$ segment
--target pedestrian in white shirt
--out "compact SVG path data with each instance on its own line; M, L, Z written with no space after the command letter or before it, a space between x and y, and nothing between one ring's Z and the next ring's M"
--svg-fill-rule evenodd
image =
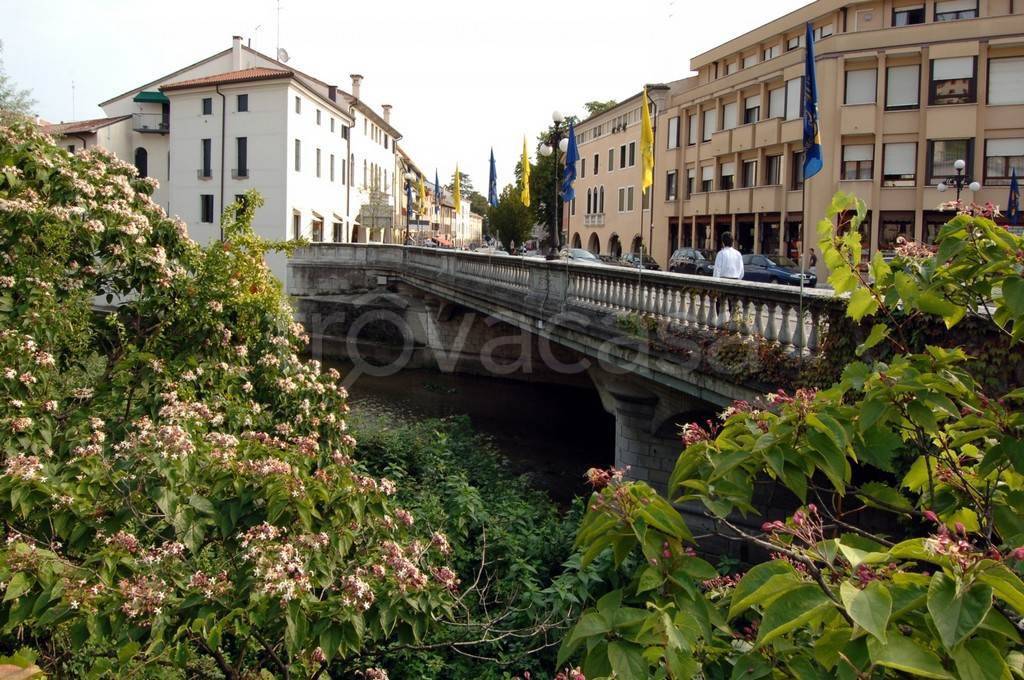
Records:
M741 254L732 246L733 240L731 233L726 232L722 236L722 243L723 247L719 250L716 256L713 271L714 278L742 279L744 275L744 267Z

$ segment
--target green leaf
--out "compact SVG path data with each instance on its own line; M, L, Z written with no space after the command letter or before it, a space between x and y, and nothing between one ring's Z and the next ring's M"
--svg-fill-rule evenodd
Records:
M886 640L886 630L892 610L892 598L886 587L878 581L873 581L862 591L847 581L843 581L840 588L840 595L847 612L854 621L884 644Z
M876 323L873 327L869 335L864 342L857 346L855 352L858 357L862 355L868 350L874 347L888 337L890 330L889 325L882 323Z
M739 658L736 662L729 680L757 680L771 676L773 666L767 661L763 655L755 653L750 653Z
M878 309L878 303L868 288L857 288L851 294L847 309L847 315L855 321L860 321L866 316L874 314Z
M1002 283L1003 301L1005 306L1010 313L1017 317L1024 316L1024 280L1019 276L1012 276L1004 279Z
M887 644L883 644L873 637L869 638L867 643L870 659L874 664L926 678L932 678L940 680L955 680L942 665L940 658L933 652L910 638L899 635L891 635Z
M958 582L941 572L936 572L932 578L928 593L927 607L940 638L947 650L951 650L977 628L981 624L991 607L993 590L990 586L983 584L975 584L965 591L958 592Z
M679 512L661 496L652 496L648 504L638 514L652 527L679 540L692 540L692 536Z
M805 584L785 593L769 605L764 614L758 631L757 646L762 646L776 638L801 626L822 614L833 605L833 601L815 584Z
M730 619L750 607L755 598L755 594L774 576L784 575L796 581L796 571L789 563L782 560L775 560L756 565L745 574L735 588L732 595L731 604L728 615Z
M987 640L980 638L976 638L967 641L959 648L951 653L961 680L1011 680L1010 670L997 649Z
M123 665L126 663L139 651L140 647L139 643L132 641L121 647L118 651L118 662Z
M657 588L661 585L663 579L659 570L648 565L642 572L638 582L637 591L637 595Z
M1024 616L1024 582L1004 565L1000 564L994 564L979 575L979 581L988 585L993 589L996 595L1020 614Z
M34 579L24 572L17 572L11 579L7 587L3 600L5 602L18 598L30 589L34 583Z
M649 677L648 670L649 666L642 653L642 648L636 645L618 640L608 643L608 658L616 677L622 680L645 680Z
M885 427L877 426L870 428L863 432L862 436L864 447L857 450L857 457L860 462L872 465L883 471L892 472L893 468L892 462L896 453L903 445L902 439L895 433Z

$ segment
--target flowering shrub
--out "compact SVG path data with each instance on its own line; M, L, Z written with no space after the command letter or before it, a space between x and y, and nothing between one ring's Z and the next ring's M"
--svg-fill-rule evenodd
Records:
M906 247L889 263L876 255L867 273L862 271L859 226L866 207L851 196L839 195L819 228L821 252L836 291L849 294L847 313L855 322L875 322L856 352L859 357L887 342L886 360L851 361L831 388L769 395L755 403L738 402L725 412L721 429L691 425L684 432L686 443L663 497L645 484L627 482L611 474L591 476L601 488L592 497L577 538L585 562L610 551L619 562L638 550L645 559L627 584L608 593L582 615L562 645L557 665L578 658L586 677L647 678L1007 678L1024 676L1024 650L1020 635L1024 604L1024 583L1019 576L1024 549L1024 389L991 394L977 380L962 348L915 347L915 324L937 318L952 329L969 317L1010 338L1014 365L1023 361L1019 341L1024 335L1024 241L980 215L958 214L939 232L937 252ZM723 578L693 552L694 536L675 505L685 503L722 537L747 543L771 558L739 576ZM800 507L787 519L752 525L739 516L755 514L754 487L761 480L788 488Z
M263 261L267 249L286 246L260 240L248 226L261 201L254 192L224 212L224 241L204 250L190 240L181 221L168 218L149 196L156 184L98 148L70 156L26 123L0 128L0 481L0 509L7 535L0 554L2 645L11 649L27 643L38 651L38 665L57 675L252 677L262 668L280 677L317 676L336 668L363 669L365 677L386 677L357 659L388 640L418 641L449 607L457 585L446 565L444 538L417 531L413 516L394 505L395 484L363 474L351 458L357 442L346 432L346 393L336 374L296 356L306 339ZM95 310L96 302L113 305L106 313Z

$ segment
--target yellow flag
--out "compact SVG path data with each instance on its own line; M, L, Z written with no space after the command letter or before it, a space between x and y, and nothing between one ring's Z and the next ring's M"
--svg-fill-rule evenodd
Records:
M456 166L453 191L454 195L454 208L457 215L461 212L461 189L460 174L458 166L457 164Z
M642 116L642 122L640 142L640 147L643 173L641 194L653 185L654 153L654 138L646 86L643 91L643 97L641 110Z
M423 176L420 175L418 185L418 211L421 215L425 213L427 209L427 205L426 190Z
M530 206L530 191L529 187L530 177L530 164L527 149L526 137L524 135L522 157L521 161L522 169L522 177L521 200L525 206Z

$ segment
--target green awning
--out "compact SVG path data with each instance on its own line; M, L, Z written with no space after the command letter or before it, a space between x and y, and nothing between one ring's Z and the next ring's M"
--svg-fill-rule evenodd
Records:
M157 91L141 91L133 99L134 102L147 103L161 103L159 104L169 103L169 99L164 93Z

